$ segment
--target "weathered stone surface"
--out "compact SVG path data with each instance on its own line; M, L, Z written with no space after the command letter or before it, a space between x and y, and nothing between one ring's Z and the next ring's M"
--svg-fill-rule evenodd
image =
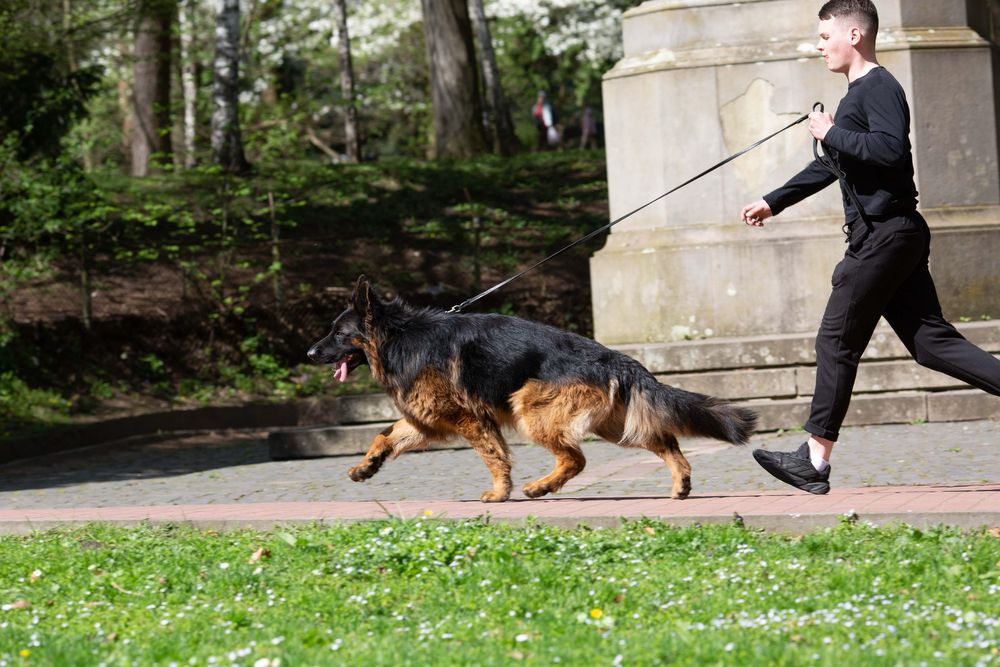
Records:
M963 390L929 394L927 398L928 410L928 420L937 422L944 421L961 421L983 419L1000 419L1000 398L985 393L977 390Z
M844 423L845 426L917 422L927 420L926 395L920 392L898 392L900 393L856 395L852 400L850 409ZM759 431L801 428L808 418L811 399L806 396L792 399L784 399L764 401L749 401L740 403L758 412L759 416Z
M657 376L661 382L686 390L728 399L746 399L797 396L796 371L792 368L737 370L730 371Z
M356 424L393 421L400 419L401 415L392 400L386 394L376 394L374 395L344 396L339 399L338 406L339 415L338 424Z
M801 125L620 223L591 261L595 335L602 342L616 344L669 341L702 335L743 336L815 331L829 291L831 271L841 255L842 199L833 186L796 205L762 229L749 229L738 220L740 207L783 183L811 159L811 138ZM610 215L613 220L657 197L707 167L807 113L818 99L831 111L844 93L844 78L829 73L816 53L816 6L796 0L759 0L737 3L726 0L652 0L626 13L623 25L625 56L605 77L604 88ZM886 0L880 3L880 62L897 77L910 99L914 158L922 211L935 232L931 264L946 316L956 319L1000 314L1000 266L992 259L1000 254L1000 186L992 54L993 21L984 4L953 0ZM955 99L975 100L977 113L972 114Z
M310 427L271 432L268 437L269 456L276 460L357 454L365 453L376 435L390 424L372 424Z
M814 334L780 334L769 336L756 336L725 338L713 338L665 343L618 345L615 349L635 359L656 374L783 366L804 366L815 364ZM862 361L888 359L909 359L909 354L892 330L886 324L876 329ZM958 330L972 342L990 352L1000 352L1000 320L957 323Z
M966 383L939 372L922 367L911 360L862 363L859 367L854 389L855 393L917 390L961 389L969 387ZM799 395L813 395L816 374L815 367L797 369Z

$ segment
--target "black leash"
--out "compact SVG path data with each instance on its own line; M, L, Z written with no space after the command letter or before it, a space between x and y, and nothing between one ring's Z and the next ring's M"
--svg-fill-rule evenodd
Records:
M843 190L847 193L860 218L870 230L872 228L872 224L869 220L853 189L846 180L846 175L827 155L819 153L819 148L820 142L814 138L813 141L813 153L816 160L839 180ZM850 223L845 222L843 229L846 236L845 242L850 241ZM813 111L824 112L824 105L820 102L816 102L813 107Z
M805 114L793 122L742 150L734 154L650 201L560 249L529 267L473 297L451 308L448 313L457 313L469 305L500 289L529 272L575 246L587 241L654 203L756 148L767 141L808 119L809 114ZM818 102L812 107L815 112L817 105L822 112L823 105ZM819 160L816 145L814 139L814 152Z

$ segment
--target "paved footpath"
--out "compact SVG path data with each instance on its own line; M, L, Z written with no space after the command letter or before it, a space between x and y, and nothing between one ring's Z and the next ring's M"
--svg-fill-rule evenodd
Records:
M623 517L657 517L675 523L732 521L737 514L746 525L796 532L833 524L847 513L875 523L902 521L917 525L946 523L967 528L1000 525L1000 422L983 421L846 428L834 454L831 494L819 497L795 491L768 477L751 458L751 448L793 449L805 438L803 433L756 435L750 448L736 448L709 440L681 441L693 468L693 494L686 501L669 500L669 474L661 460L642 450L625 450L603 442L584 443L588 467L558 495L531 501L516 491L506 504L482 504L476 499L489 485L489 475L476 454L467 448L407 454L385 464L378 475L364 483L352 483L345 474L360 456L272 462L267 454L266 433L216 434L174 438L153 443L117 444L0 465L0 533L20 533L61 524L95 521L132 523L144 520L187 523L208 527L270 527L279 523L364 520L391 516L457 518L489 516L491 520L515 521L530 518L562 525L614 525ZM548 472L552 457L539 446L514 446L514 489Z

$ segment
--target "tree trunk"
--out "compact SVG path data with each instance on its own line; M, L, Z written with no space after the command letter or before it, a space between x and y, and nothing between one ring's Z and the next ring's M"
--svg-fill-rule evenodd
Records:
M130 78L128 68L124 64L120 67L117 88L118 105L121 115L121 149L124 163L130 165L131 145L134 123L134 111L131 102ZM119 44L123 59L128 59L128 45L124 40Z
M196 125L196 110L197 92L195 74L195 64L192 50L194 33L194 6L195 0L182 0L179 10L179 32L181 75L184 113L183 119L184 167L188 170L196 165L195 147Z
M421 0L434 113L435 133L433 156L437 158L452 157L468 157L484 152L486 148L478 91L478 82L467 0Z
M217 0L217 17L215 49L213 68L213 110L211 128L211 143L214 163L231 173L243 173L250 167L244 155L238 119L238 73L239 61L240 11L239 0Z
M133 176L144 176L158 166L170 160L172 151L170 137L170 97L171 27L176 6L175 0L141 0L135 38L133 95L134 123L131 144L131 172Z
M340 84L345 106L345 142L348 161L352 163L360 162L361 150L357 111L355 103L355 87L347 20L346 0L334 0L334 11L337 24L338 40L338 49L341 69Z
M471 0L474 25L480 48L480 58L487 104L486 114L493 133L494 151L502 155L511 155L520 148L520 143L516 136L508 104L502 89L499 72L492 44L492 39L484 9L483 0Z

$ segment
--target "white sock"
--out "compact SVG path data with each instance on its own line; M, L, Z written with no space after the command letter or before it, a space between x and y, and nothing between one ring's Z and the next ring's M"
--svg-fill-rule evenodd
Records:
M822 457L823 449L820 445L815 446L810 442L809 446L810 454L810 460L813 466L818 472L822 472L829 467L829 461Z

